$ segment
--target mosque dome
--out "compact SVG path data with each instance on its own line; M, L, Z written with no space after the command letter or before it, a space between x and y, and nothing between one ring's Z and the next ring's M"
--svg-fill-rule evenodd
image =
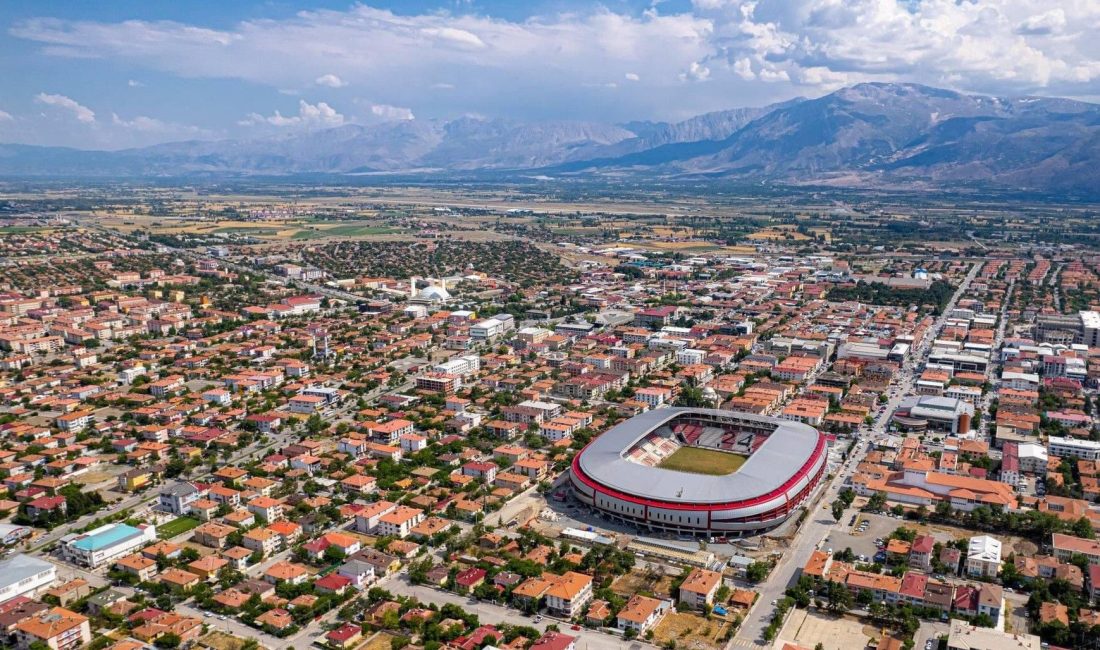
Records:
M448 291L443 287L436 285L431 285L421 290L418 295L419 299L434 301L445 301L450 299L451 297Z

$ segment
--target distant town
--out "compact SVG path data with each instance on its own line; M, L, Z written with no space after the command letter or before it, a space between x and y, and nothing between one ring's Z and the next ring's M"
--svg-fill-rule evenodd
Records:
M20 650L259 649L402 650L822 649L1021 650L1095 647L1100 635L1100 256L1096 215L1083 206L809 192L787 195L622 191L610 199L597 188L326 186L159 187L0 186L0 646Z

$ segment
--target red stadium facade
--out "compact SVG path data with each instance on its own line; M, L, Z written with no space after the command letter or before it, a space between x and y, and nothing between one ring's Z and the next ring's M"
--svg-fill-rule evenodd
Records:
M827 440L820 432L807 425L750 414L719 410L675 408L650 411L614 427L588 445L573 460L570 481L575 498L611 518L647 530L680 534L738 536L758 534L778 526L812 495L827 469ZM709 447L721 451L747 450L749 458L741 468L723 477L660 468L649 464L662 447L677 446Z

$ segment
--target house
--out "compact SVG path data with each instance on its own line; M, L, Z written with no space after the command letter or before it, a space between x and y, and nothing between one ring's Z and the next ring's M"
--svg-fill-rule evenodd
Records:
M553 584L546 592L546 602L548 609L566 618L570 619L578 615L592 597L593 589L591 576L571 571L567 572L561 576L554 576L552 580Z
M353 583L351 579L337 573L330 573L315 581L314 586L318 592L330 594L343 594L348 587L352 586Z
M910 548L909 555L909 565L914 568L924 571L930 571L932 567L932 555L934 551L935 539L930 535L921 535L914 540Z
M198 575L192 572L173 567L160 574L159 580L162 584L166 584L173 591L180 593L187 593L203 580Z
M379 533L383 536L394 536L402 539L408 536L412 528L425 519L424 511L406 506L399 506L379 518Z
M134 576L141 582L150 581L157 572L157 564L155 560L146 557L140 553L136 553L119 559L115 564L115 568L126 573Z
M712 604L714 596L723 581L720 573L702 568L694 568L685 579L679 588L679 602L689 607L701 609Z
M364 533L371 533L375 531L380 524L382 517L394 511L397 506L395 503L387 501L378 501L368 505L356 514L356 531Z
M267 528L255 528L246 532L241 538L241 542L244 547L254 552L260 552L265 556L269 556L274 553L277 552L282 542L281 536L274 531Z
M455 577L455 583L457 588L461 591L468 592L474 589L478 586L484 583L487 573L485 570L477 567L470 567L457 573Z
M249 511L262 520L270 523L282 518L283 514L282 504L277 500L270 497L260 496L249 501L247 507Z
M370 564L356 559L349 559L337 568L336 573L349 579L352 586L358 589L363 589L373 581L375 573L374 567Z
M309 573L306 568L296 563L285 561L281 561L274 564L265 571L264 579L273 584L277 584L285 582L294 585L300 584L309 578Z
M207 522L195 528L192 532L192 539L195 543L217 549L221 549L226 545L228 538L236 529L232 527L214 522Z
M362 628L356 625L349 623L345 623L339 627L328 632L325 637L327 644L335 648L344 649L356 646L362 638Z
M265 628L268 628L276 632L280 632L294 625L294 620L290 613L285 609L281 608L274 608L256 617L255 621Z
M668 601L664 601L649 597L635 594L629 600L616 617L617 628L625 632L632 631L638 635L642 635L654 626L667 611L669 605Z
M311 559L320 560L329 548L333 548L341 553L343 557L349 556L360 550L362 544L358 538L339 532L329 532L305 544L304 547Z
M88 617L61 607L54 607L15 624L15 637L19 650L26 650L35 643L43 643L53 650L69 650L89 643L92 639Z
M987 615L996 623L1000 617L1003 609L1004 601L1003 590L1001 586L988 583L982 583L979 588L978 603L978 613Z
M205 496L205 492L192 483L183 481L163 486L158 495L158 509L182 516L190 513L191 504Z
M576 641L575 637L558 632L547 632L532 644L528 650L575 650L576 646Z

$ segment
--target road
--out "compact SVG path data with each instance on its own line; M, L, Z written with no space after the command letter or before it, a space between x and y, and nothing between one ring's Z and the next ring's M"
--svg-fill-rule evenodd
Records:
M641 642L636 642L632 645L618 636L584 628L578 631L572 630L567 623L544 615L540 623L535 623L533 618L513 609L500 605L484 601L479 601L425 585L414 585L409 583L404 575L398 575L385 588L395 595L416 597L421 603L454 604L469 612L477 615L482 623L505 623L532 627L544 632L549 624L557 624L561 632L577 637L576 647L591 650L619 650L625 647L642 647Z
M138 509L145 506L151 506L159 500L156 490L133 495L125 498L105 508L58 527L34 540L34 546L30 551L39 551L61 539L66 535L84 527L97 518L102 519L126 509ZM254 443L244 448L219 464L233 464L261 450L273 441L269 437L269 441L261 445ZM190 480L198 480L208 477L212 473L207 470L201 474L189 477Z
M830 511L822 507L835 499L839 491L863 458L868 448L868 435L864 434L849 458L812 504L806 519L767 581L758 587L760 595L754 607L748 612L740 629L728 647L748 647L769 645L763 640L763 633L775 611L772 602L783 597L786 588L796 580L801 570L827 533L837 524ZM904 397L912 393L919 369L929 353L932 343L945 324L949 314L977 275L980 265L975 263L916 350L912 352L895 378L897 385L888 391L888 400L872 427L872 433L877 436L886 431L890 418ZM846 510L839 521L844 522L850 513Z

